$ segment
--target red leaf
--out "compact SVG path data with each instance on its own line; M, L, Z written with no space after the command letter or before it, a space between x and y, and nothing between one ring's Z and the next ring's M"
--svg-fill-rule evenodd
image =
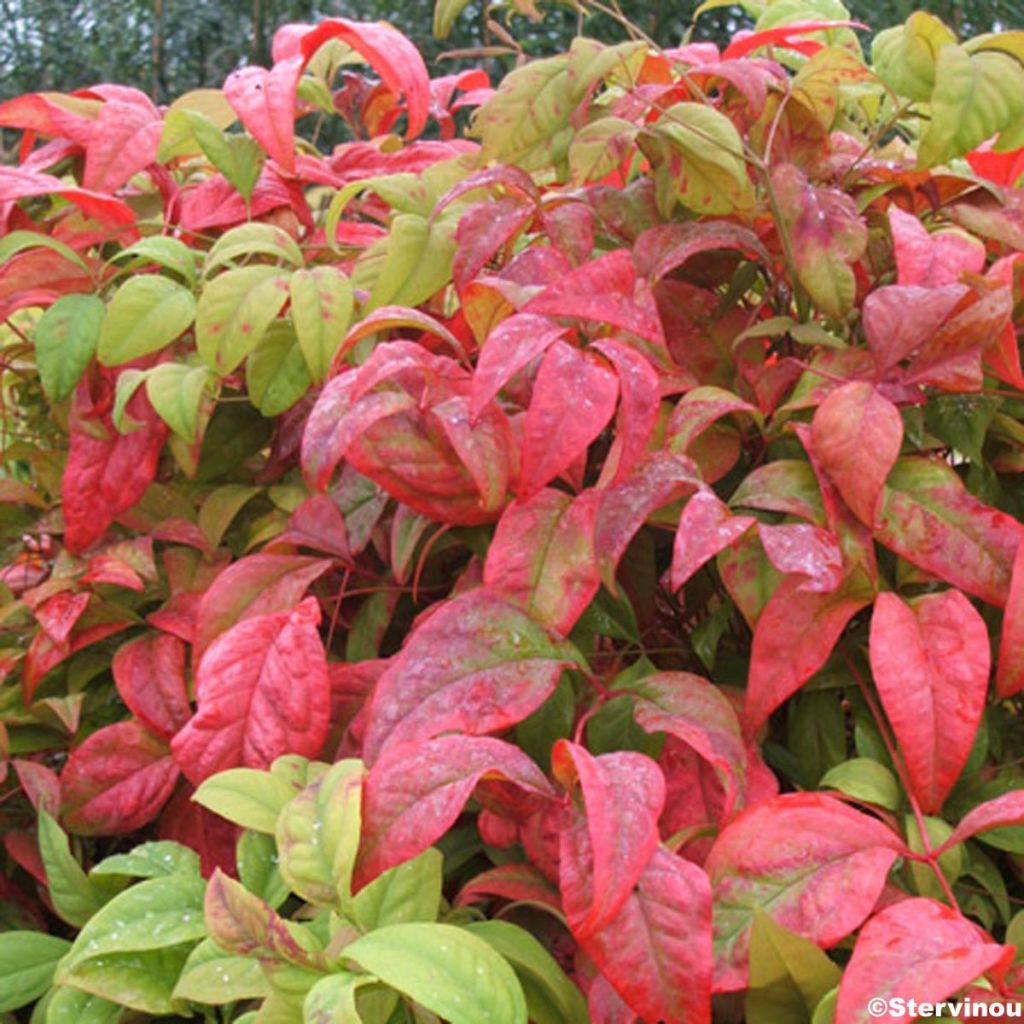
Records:
M653 284L684 265L691 257L707 251L733 251L747 257L759 258L767 264L771 259L753 231L727 221L712 220L681 223L662 224L643 232L634 245L633 256L638 272L649 278ZM722 68L717 63L711 73L717 75Z
M248 208L244 198L223 175L217 174L202 181L199 185L184 192L181 201L181 226L191 232L205 232L212 228L222 228L244 223L250 215L255 219L282 207L291 207L300 219L308 218L308 208L299 191L298 197L288 182L270 165L264 165L253 191Z
M236 826L191 800L194 790L181 788L166 807L159 823L158 838L176 841L192 848L200 855L202 875L208 878L217 869L230 873L236 871L236 845L240 830Z
M728 547L758 521L752 516L733 516L729 509L710 488L703 487L689 499L683 510L675 536L671 573L672 590L678 590L706 562Z
M127 434L117 433L106 413L100 418L108 436L95 437L96 424L93 420L88 433L83 427L84 416L72 415L69 452L62 483L62 500L65 525L64 543L73 554L82 553L98 541L117 517L132 508L141 497L155 477L159 456L168 433L168 427L153 411L141 388L127 404L128 414L141 425ZM88 382L82 379L75 396L76 409L93 409Z
M905 762L913 792L925 813L937 812L959 776L969 756L984 708L990 667L990 651L987 627L979 614L959 591L952 590L925 595L907 604L893 593L878 594L871 623L870 656L873 676Z
M865 335L875 361L878 375L882 376L929 340L957 306L970 292L965 285L951 284L940 288L894 285L875 289L864 301L862 313Z
M123 834L136 831L154 819L170 796L179 774L166 741L150 733L139 722L127 721L100 728L72 752L61 774L64 809L63 820L71 831L86 835Z
M617 916L605 927L580 943L618 994L644 1021L658 1021L664 1024L710 1024L712 971L711 896L709 881L702 869L659 846L643 869Z
M769 561L780 573L800 575L808 577L801 590L830 594L840 586L844 577L843 554L834 534L812 524L800 523L785 523L774 526L760 523L757 530Z
M513 242L536 215L535 204L525 202L518 196L506 196L471 205L461 216L456 231L456 250L453 257L452 280L461 293L498 253ZM435 216L438 208L434 207Z
M55 644L62 645L67 643L71 632L89 603L91 595L87 592L76 592L65 590L56 593L35 607L27 591L23 598L32 609L34 616L42 628Z
M1001 700L1010 697L1024 690L1024 543L1018 547L1014 562L1010 586L1001 630L996 678L996 694Z
M634 707L634 716L638 724L649 733L666 733L681 740L693 749L715 769L723 784L725 799L722 817L728 819L736 806L742 806L746 792L747 757L737 716L728 698L707 680L685 672L661 672L638 681L629 688L640 696Z
M957 230L943 231L930 234L918 218L894 205L890 207L888 213L897 267L897 283L901 286L921 286L937 288L958 282L965 271L974 274L980 273L984 267L986 258L985 248L982 242Z
M136 217L135 212L123 201L104 194L72 186L54 176L13 167L0 167L0 205L30 197L51 195L62 196L79 207L84 214L95 219L105 226L116 228L134 227Z
M549 347L539 369L523 430L522 470L519 489L519 498L528 499L582 456L607 425L614 412L619 389L616 375L604 365L563 341L557 339ZM568 395L574 396L571 402L565 400Z
M890 475L883 493L883 503L875 535L878 540L909 562L970 594L999 607L1005 606L1009 595L1013 563L1024 532L1024 526L1014 518L982 502L969 493L955 471L939 459L917 457L899 460Z
M609 469L614 469L614 481L619 482L628 474L642 457L652 436L658 418L660 402L660 384L658 375L648 359L631 346L617 339L601 339L593 344L613 365L618 376L621 399L618 415L616 435L602 474L602 479L608 479Z
M742 57L756 49L768 46L778 45L800 50L800 52L812 53L821 48L822 44L813 41L813 49L805 50L793 38L843 27L867 29L862 23L853 21L798 20L774 28L755 32L739 32L735 33L730 44L722 54L722 60L732 60Z
M819 463L835 484L846 503L867 526L873 527L877 516L885 480L897 459L903 439L903 425L898 409L868 382L855 381L844 385L831 393L817 409L812 422L811 439Z
M98 101L83 103L80 99L75 105L76 110L82 109L83 113L73 112L70 104L76 102L60 94L35 93L16 97L0 104L0 126L7 128L18 128L51 138L66 138L83 146L87 145L93 133L94 117L83 114L98 114L99 105ZM70 100L68 106L63 105Z
M721 832L705 864L714 892L716 947L716 991L730 991L746 986L750 930L756 906L766 911L780 924L826 948L842 940L866 919L883 889L889 869L905 847L899 837L879 821L821 793L795 793L764 801L744 812Z
M985 359L989 368L999 379L1012 385L1019 390L1024 390L1024 371L1021 366L1021 360L1015 324L1011 321L1004 326L995 339L985 350ZM1024 255L1018 252L998 260L990 267L986 275L987 279L999 281L1012 289L1014 284L1015 267L1019 265Z
M614 326L664 347L664 334L651 290L644 279L638 280L630 250L620 249L605 254L570 271L529 302L524 311L559 317L570 317Z
M609 926L622 908L658 845L658 819L664 806L665 784L659 767L645 755L626 750L595 757L575 743L559 739L552 752L553 772L570 791L578 779L582 792L585 818L563 832L560 845L560 886L566 917L574 935L580 942Z
M145 726L161 737L169 739L187 723L191 715L185 676L185 644L173 635L147 634L130 641L119 648L113 659L112 670L119 695L126 705Z
M36 813L41 808L56 819L60 814L62 805L61 782L55 771L41 763L16 757L9 762L15 769L21 787Z
M267 554L261 553L240 558L220 573L203 596L198 608L194 658L197 663L213 640L235 624L254 616L261 616L289 609L300 601L312 583L331 568L331 561L307 556Z
M454 902L455 906L462 907L490 897L519 902L528 902L548 907L557 913L562 912L558 891L533 865L525 863L508 863L482 872L474 876L459 892Z
M696 440L716 421L732 413L745 412L757 417L759 412L749 403L728 391L714 386L703 386L694 389L686 394L673 410L665 434L674 451L687 452Z
M155 161L163 124L160 114L152 104L128 103L117 100L110 100L104 103L94 124L92 137L87 145L82 184L85 188L105 193L112 193L125 184L137 173Z
M548 782L532 760L514 746L493 738L452 735L390 746L375 763L364 782L362 843L355 878L359 888L387 869L415 857L445 834L458 817L477 784L484 778L500 778L544 797L554 796Z
M1007 827L1015 827L1024 824L1024 790L1018 789L976 806L961 819L952 833L936 853L941 853L973 836L996 829Z
M908 1019L906 1012L871 1014L868 1008L873 1000L896 1000L939 1003L990 970L1003 968L1013 961L1014 947L996 944L977 926L952 909L931 899L915 898L901 901L882 910L862 930L840 984L834 1024L867 1024L871 1021L898 1023Z
M273 540L273 544L296 544L329 554L345 562L350 562L352 558L345 521L336 502L325 494L314 494L301 503L290 516L285 531Z
M392 92L405 97L408 122L406 137L411 138L420 135L426 123L431 99L429 74L418 50L406 37L384 22L358 22L340 18L324 19L300 41L307 62L325 42L333 38L338 38L362 55Z
M484 567L484 585L524 610L531 618L564 636L568 634L598 590L600 583L594 544L596 517L603 495L600 491L588 490L574 498L559 491L544 489L525 502L514 502L504 510L488 550Z
M0 266L0 317L5 319L18 310L33 306L49 306L63 295L92 292L97 285L86 269L70 261L62 254L46 248L36 248L17 253Z
M483 347L473 376L471 406L471 413L475 419L516 374L549 348L554 342L568 333L568 329L560 326L549 318L529 313L520 313L507 317L490 332Z
M525 718L551 694L564 667L574 663L573 649L553 636L503 598L486 589L476 589L442 605L414 631L379 680L369 705L363 757L372 764L387 746L427 740L442 733L458 731L478 735L503 729Z
M825 663L850 619L871 601L874 593L860 572L855 572L837 590L824 594L806 589L804 580L797 576L786 577L774 593L758 619L753 641L748 685L744 710L745 725L748 736L755 734L772 713L807 682Z
M329 731L330 689L324 648L317 629L321 613L314 598L307 598L291 611L248 617L217 638L205 653L196 672L197 715L173 738L172 747L176 761L194 785L216 772L240 765L266 769L276 757L288 752L314 758L319 753Z
M276 62L271 70L254 66L245 67L231 73L224 82L224 95L244 126L285 172L293 172L295 168L294 125L297 87L307 60L301 54Z

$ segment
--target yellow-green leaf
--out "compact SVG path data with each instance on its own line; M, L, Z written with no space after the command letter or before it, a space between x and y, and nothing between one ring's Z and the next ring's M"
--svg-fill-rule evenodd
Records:
M146 376L146 389L147 395L156 412L172 430L188 444L195 442L199 410L205 390L213 379L207 366L192 367L179 363L164 363L149 371Z
M937 18L923 11L917 11L908 18L904 25L887 29L877 34L872 42L872 61L875 73L899 95L917 101L928 101L936 82L938 57L943 49L956 44L956 35Z
M321 383L326 377L334 355L348 331L353 311L353 292L351 283L347 276L333 266L322 266L307 270L301 270L293 274L290 283L291 315L300 348L313 383Z
M292 237L282 229L270 224L255 222L233 228L220 237L207 254L204 264L203 275L208 278L213 271L231 262L256 255L266 255L301 268L304 261L301 250Z
M270 326L249 357L246 366L246 383L251 401L267 417L276 416L288 409L306 393L311 383L310 375L292 325L285 321L277 321Z
M196 315L196 302L190 291L172 280L157 275L141 275L127 279L116 292L106 310L97 347L98 361L109 366L120 365L163 348L190 327Z

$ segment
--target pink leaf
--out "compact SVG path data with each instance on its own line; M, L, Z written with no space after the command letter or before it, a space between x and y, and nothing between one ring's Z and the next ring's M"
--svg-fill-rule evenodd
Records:
M648 861L616 917L600 930L580 943L624 1002L645 1021L658 1021L664 1024L710 1024L712 972L711 893L708 878L700 867L659 846Z
M71 831L87 835L125 834L137 831L153 819L170 796L179 774L166 741L150 733L140 723L130 721L102 727L72 752L61 774L65 822Z
M746 986L749 939L755 908L766 910L778 923L826 948L842 940L865 920L882 891L890 868L904 848L901 839L881 822L821 793L796 793L776 797L749 808L721 832L705 863L714 892L716 949L716 991L731 991Z
M906 603L893 593L878 594L871 623L870 654L873 677L906 764L912 789L926 814L938 811L968 759L984 708L990 667L989 631L980 615L958 590L949 590L926 595Z
M553 772L570 791L578 779L582 790L585 820L563 831L561 841L560 887L567 920L574 935L581 941L608 927L619 913L658 845L658 820L664 804L665 786L659 767L644 755L627 750L594 757L578 744L559 739L552 753Z
M1001 700L1010 697L1024 690L1024 543L1018 547L1013 566L1013 571L1001 630L996 678L996 694Z
M978 274L984 268L986 257L984 243L957 230L929 233L917 216L905 212L893 204L889 209L888 214L897 267L897 282L899 286L918 285L936 289L958 282L963 272Z
M294 128L296 92L307 58L296 55L276 63L271 70L254 66L245 67L230 73L223 86L225 97L245 127L285 172L292 172L295 168Z
M711 489L706 487L697 491L684 507L676 533L671 570L671 582L673 590L678 590L706 562L728 547L757 522L752 516L733 516L728 508Z
M174 738L172 746L176 762L195 785L216 772L240 765L266 769L276 757L288 752L314 758L319 753L329 730L330 688L324 649L317 628L321 614L314 598L307 598L292 610L246 618L218 637L205 652L196 673L197 713Z
M638 281L631 254L628 250L618 249L600 256L567 273L529 302L525 311L559 317L569 317L611 325L659 345L664 346L664 335L652 293L643 278Z
M542 354L557 340L567 334L568 330L547 317L526 313L512 315L499 323L488 336L482 350L473 376L471 408L473 417L478 417L485 406L489 404L516 373L523 369L534 359Z
M0 205L30 197L51 195L62 196L79 207L85 215L94 218L104 225L113 228L133 227L136 219L134 211L122 200L97 192L72 186L54 176L12 167L0 167Z
M619 389L616 375L604 365L585 353L560 340L556 340L549 347L539 369L523 430L522 471L519 490L520 498L529 498L583 455L589 446L606 427L614 412Z
M701 435L718 420L728 415L743 412L759 417L758 411L749 403L730 392L718 387L702 386L689 391L674 408L666 430L666 435L675 451L686 452Z
M599 491L588 490L574 498L559 491L544 489L525 502L514 502L504 510L488 550L484 567L484 585L520 607L535 620L562 635L567 635L596 593L600 584L594 541L597 512L603 495Z
M808 578L800 589L822 593L830 593L839 587L844 578L843 555L836 537L831 532L808 523L785 523L773 526L760 523L757 530L769 561L780 573L802 575Z
M513 745L493 738L453 735L391 746L375 763L364 783L362 844L356 874L356 885L362 886L387 869L415 857L446 833L455 821L478 783L485 778L500 778L544 797L554 796L549 784L532 760Z
M685 672L662 672L642 679L629 688L640 696L634 707L634 717L640 726L650 733L666 733L683 741L713 767L723 783L725 799L721 817L728 819L736 806L742 806L746 793L747 756L738 719L728 698L707 680Z
M868 382L850 382L833 391L820 405L813 418L811 434L812 442L819 463L835 484L843 498L862 522L873 528L881 500L884 483L898 456L903 438L903 425L898 409Z
M884 1012L880 1015L868 1010L873 1001L898 1000L936 1003L941 1002L988 971L1005 967L1013 960L1014 947L996 944L976 925L951 908L930 899L916 898L901 901L882 910L862 930L840 984L835 1024L867 1024L874 1020L896 1024L908 1020L907 1013Z
M1024 822L1024 789L1018 789L983 803L975 807L962 818L938 852L942 852L973 836L999 828L1021 826Z
M165 739L169 739L187 723L191 715L185 676L185 644L173 635L147 634L130 641L119 648L113 659L112 670L119 695L126 705L146 727Z
M821 593L805 589L804 581L798 576L787 577L773 594L757 621L753 642L744 716L747 735L753 735L777 709L824 665L850 619L872 600L873 592L858 571L831 593Z
M525 718L551 694L564 667L575 663L573 650L503 598L486 589L476 589L444 604L414 631L379 680L369 705L363 757L372 764L387 746L425 740L446 732L461 731L474 736L503 729Z
M322 21L301 40L302 52L307 62L328 39L338 38L362 55L378 74L391 92L405 97L408 122L406 137L413 138L421 133L426 123L430 106L430 81L428 72L419 51L406 37L384 22L359 22L341 18L330 18Z
M598 514L596 529L596 549L602 580L611 593L616 593L615 577L618 564L633 538L650 516L659 509L695 491L701 484L696 465L686 457L665 452L656 452L645 457L628 476L606 489Z
M951 284L940 288L928 288L917 286L891 285L876 289L865 299L862 312L865 335L876 364L878 376L884 375L901 361L911 355L935 334L954 309L970 292L965 285Z
M87 146L82 184L87 189L111 194L124 185L137 173L155 161L163 124L160 113L151 105L110 100L104 103L94 124L92 137Z

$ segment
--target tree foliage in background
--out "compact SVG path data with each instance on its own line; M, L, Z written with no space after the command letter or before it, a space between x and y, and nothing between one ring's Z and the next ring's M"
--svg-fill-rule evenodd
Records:
M444 51L501 45L503 28L532 56L565 50L581 19L571 5L542 2L543 21L533 21L510 4L490 4L485 11L478 0L469 4L443 42L433 35L434 4L429 0L250 0L0 0L0 99L36 90L69 91L101 81L115 81L142 89L161 103L189 89L219 85L230 71L244 62L267 63L272 30L282 24L334 15L400 24L430 64ZM975 35L999 27L1024 22L1022 0L923 0L854 0L849 6L852 17L874 27L902 22L915 8L930 10L964 35ZM697 0L623 0L621 11L660 46L677 45L692 25ZM735 29L751 23L746 11L737 6L710 11L701 18L694 37L724 41ZM598 39L617 39L622 31L613 18L590 9L585 16L585 34Z

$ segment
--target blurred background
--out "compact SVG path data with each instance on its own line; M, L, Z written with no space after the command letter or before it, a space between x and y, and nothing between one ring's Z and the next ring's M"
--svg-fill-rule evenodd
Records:
M545 17L539 22L520 12L533 10L533 0L492 3L474 0L456 20L447 40L433 37L433 0L156 0L0 0L0 100L39 90L68 91L102 81L135 85L162 103L193 87L220 85L231 70L247 62L267 64L274 28L289 21L311 21L327 16L390 21L421 48L435 76L484 59L502 64L516 59L512 40L530 56L562 51L581 23L586 35L616 42L623 38L622 30L609 15L580 15L570 4L537 2ZM1024 28L1024 0L845 0L852 16L878 30L901 21L917 8L929 9L965 36L996 29ZM694 28L692 19L699 0L618 0L624 14L661 45L677 45L691 28L695 39L721 40L750 22L740 7L719 8L702 15ZM465 53L486 46L486 55Z

